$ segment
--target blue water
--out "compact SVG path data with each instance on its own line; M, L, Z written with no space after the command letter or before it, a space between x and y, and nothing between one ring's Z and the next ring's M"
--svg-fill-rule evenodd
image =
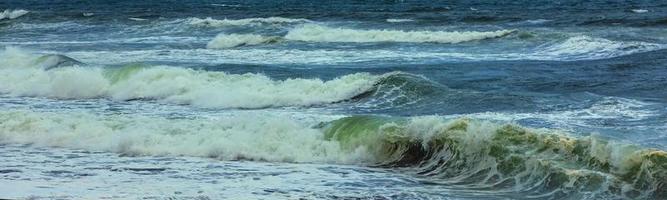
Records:
M665 199L667 162L652 161L656 167L652 186L631 185L620 173L633 155L625 147L664 154L667 142L667 1L473 1L457 2L407 1L76 1L4 0L0 6L0 65L0 127L0 151L4 155L0 173L0 198L126 198L291 199L463 199L530 198L575 199L626 198ZM522 159L546 160L569 170L588 170L610 177L602 186L586 181L595 189L550 182L552 175L544 175L544 180L531 182L519 178L514 185L471 174L492 173L482 170L459 176L442 168L438 174L424 168L435 156L407 166L402 159L389 166L365 148L373 146L362 141L356 150L344 149L345 142L327 138L327 124L356 115L408 120L407 139L422 140L451 120L474 120L491 127L507 124L583 141L602 139L610 155L600 157L591 143L590 151L593 158L609 160L607 168L584 162L573 155L534 156L531 149ZM496 133L493 128L480 128L480 135ZM135 164L152 170L132 170ZM502 172L500 177L521 176Z

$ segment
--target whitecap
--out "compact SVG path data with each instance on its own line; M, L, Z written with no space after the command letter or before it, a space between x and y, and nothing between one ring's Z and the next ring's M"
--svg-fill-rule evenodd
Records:
M353 42L357 43L378 42L408 42L421 43L425 42L442 43L456 43L479 40L502 37L515 32L515 30L503 30L483 32L475 31L454 31L450 32L444 31L413 31L391 30L366 30L346 28L335 28L313 24L307 24L293 29L288 32L285 38L289 40L305 41L310 42Z
M15 19L25 15L29 13L29 11L20 9L18 10L14 10L6 9L6 10L0 13L0 20L7 19Z
M212 40L207 44L207 48L212 49L230 48L234 47L256 45L277 42L281 37L275 37L258 35L254 34L219 34Z

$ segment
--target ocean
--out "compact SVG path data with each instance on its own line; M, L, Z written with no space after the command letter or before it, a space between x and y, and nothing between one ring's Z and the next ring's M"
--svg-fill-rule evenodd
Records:
M0 198L9 199L667 199L667 1L572 0L550 1L422 1L418 0L356 1L299 1L225 0L141 1L2 0L0 8Z

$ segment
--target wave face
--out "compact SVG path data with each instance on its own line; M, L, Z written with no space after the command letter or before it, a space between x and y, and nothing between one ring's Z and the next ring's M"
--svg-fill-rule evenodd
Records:
M659 199L667 196L667 152L607 141L596 137L572 138L561 132L550 130L534 130L514 125L501 125L464 118L448 121L436 117L394 118L367 116L358 116L339 119L324 126L325 138L340 142L341 148L349 152L362 150L372 156L378 165L388 167L406 167L419 175L444 180L449 184L503 193L518 192L540 194L542 198L563 198L574 193L578 198L604 198Z
M25 15L29 13L29 11L20 9L18 10L13 10L7 9L0 13L0 20L7 19L15 19Z
M263 44L274 43L279 41L280 37L263 36L259 35L251 34L219 34L212 40L207 44L207 48L212 49L216 49L229 48L243 46L249 46Z
M355 43L378 42L404 42L421 43L425 42L442 43L457 43L494 38L503 37L508 35L514 32L514 30L502 30L486 32L466 31L459 32L431 31L411 31L389 30L361 30L345 28L334 28L312 24L307 24L290 30L284 38L291 40L313 42L350 42Z
M275 80L260 74L228 74L224 72L212 72L173 67L159 66L152 67L134 64L113 68L84 67L80 66L63 67L47 70L40 65L35 57L16 50L7 50L0 56L4 61L0 66L0 72L7 75L0 77L0 92L21 96L37 96L68 99L87 98L109 98L117 100L154 99L169 103L194 105L199 107L214 108L258 108L282 106L308 106L332 103L349 99L373 88L375 82L382 77L365 73L351 74L327 81L316 79L298 79Z
M267 24L280 24L299 23L308 22L311 20L303 19L298 19L278 17L258 18L233 19L225 19L219 20L208 17L203 19L199 18L189 18L185 21L191 25L205 27L214 27L237 26L253 26Z

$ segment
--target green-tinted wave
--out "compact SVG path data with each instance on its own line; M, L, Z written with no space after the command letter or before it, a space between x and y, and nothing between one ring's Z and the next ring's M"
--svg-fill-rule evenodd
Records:
M416 170L418 174L447 182L482 189L504 190L539 195L547 194L553 198L610 198L659 199L667 197L667 153L663 151L643 148L631 145L613 142L593 136L580 138L568 136L564 133L552 130L535 130L515 125L501 125L463 118L455 120L447 121L434 117L420 117L411 119L370 116L354 116L333 121L323 127L327 139L338 141L345 151L365 151L374 157L378 165L388 167L405 167Z
M113 84L114 84L120 81L125 80L139 71L148 67L150 67L148 65L140 63L135 63L131 64L128 64L120 67L114 68L109 68L104 72L104 76Z

